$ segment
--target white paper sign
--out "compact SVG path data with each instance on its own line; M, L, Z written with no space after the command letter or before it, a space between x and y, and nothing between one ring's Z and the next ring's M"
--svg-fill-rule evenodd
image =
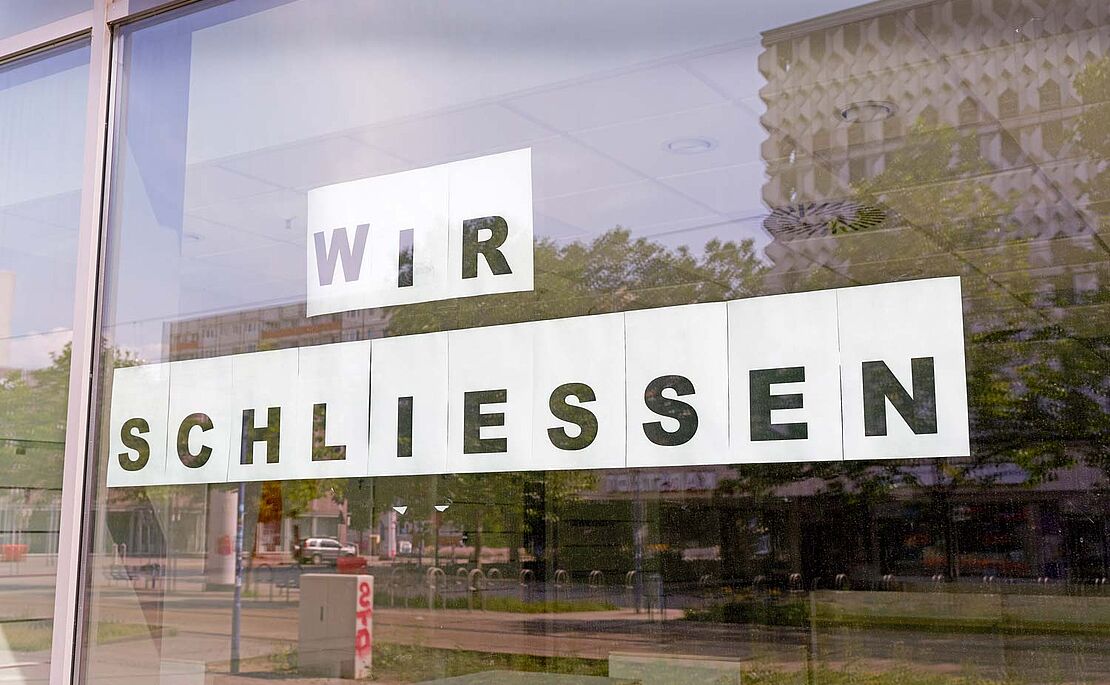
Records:
M842 452L839 352L835 342L838 336L836 291L821 291L738 300L728 303L730 422L730 442L733 461L742 463L841 460Z
M281 480L298 472L293 463L305 456L297 453L292 424L298 407L297 387L300 350L296 348L231 356L231 428L229 438L229 452L228 481ZM250 415L245 426L243 416L247 411Z
M844 421L844 455L846 459L878 459L908 457L966 456L970 453L960 280L954 277L843 289L837 290Z
M167 460L163 484L209 483L226 481L231 439L234 416L230 403L232 357L219 357L177 362L170 365L169 388L168 430L165 438Z
M625 393L624 374L625 358L624 315L619 313L538 322L532 324L534 341L533 446L531 468L538 470L609 468L623 467L625 462Z
M449 237L451 278L448 297L457 297L506 292L533 290L533 221L531 167L531 149L509 152L447 164L449 185ZM476 239L482 249L476 255L466 249ZM477 231L477 235L468 235L468 231ZM456 269L463 275L459 279Z
M674 466L791 461L966 456L970 453L960 283L956 277L480 328L133 367L114 370L107 470L109 486L452 473Z
M163 363L113 369L112 376L110 422L111 427L107 463L107 487L151 485L164 482L167 451L165 441L167 421L170 363Z
M374 340L371 370L371 424L370 475L399 475L438 474L447 472L448 380L448 333L427 334Z
M448 452L447 468L449 473L531 470L533 386L533 327L530 323L453 331L449 333L448 375L449 403Z
M636 311L625 313L626 365L626 400L628 408L627 444L627 465L631 467L727 463L732 460L728 440L728 365L726 304L714 303Z
M309 316L327 313L440 299L448 296L448 166L437 166L322 187L308 191L308 259L307 304ZM401 280L404 252L411 248L411 282Z
M366 340L300 348L297 391L298 402L292 414L291 435L295 457L290 466L290 478L332 478L364 476L369 472L369 425L371 342Z
M307 311L309 316L352 310L493 293L531 290L533 286L533 222L530 148L317 188L308 192L308 219L306 223Z

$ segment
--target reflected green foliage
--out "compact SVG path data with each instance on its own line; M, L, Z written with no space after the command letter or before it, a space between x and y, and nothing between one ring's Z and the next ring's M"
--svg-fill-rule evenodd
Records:
M1076 291L1074 278L1107 261L1105 246L1098 241L1030 240L1027 219L1016 215L1017 196L1000 194L990 182L998 169L983 156L976 131L915 123L897 147L884 156L882 170L852 185L854 202L883 209L888 219L876 229L821 238L821 267L790 274L776 285L788 292L959 274L964 290L967 375L972 445L971 458L938 460L907 469L905 463L823 462L738 467L738 478L723 482L715 496L721 507L741 498L743 516L755 516L774 502L783 485L797 484L816 493L807 497L811 506L864 521L875 519L876 508L894 500L901 487L923 492L924 515L943 543L947 576L960 575L953 529L953 498L959 490L996 487L1010 463L1025 472L1019 486L1028 488L1058 478L1063 469L1077 465L1093 466L1110 476L1110 330L1106 319L1110 297L1104 277L1097 278L1098 290ZM1110 156L1110 61L1090 65L1075 85L1086 100L1101 103L1087 110L1076 124L1079 138L1102 160ZM749 568L726 553L723 560L725 576L774 572L766 565ZM732 545L751 551L756 538L740 525ZM1103 182L1102 197L1110 197L1110 171L1104 170L1089 189Z
M1088 64L1076 79L1074 85L1079 96L1085 106L1076 126L1075 135L1077 142L1096 159L1105 161L1110 158L1110 56ZM1088 211L1092 212L1100 223L1099 228L1105 238L1106 232L1110 230L1110 166L1104 164L1091 180L1084 184Z
M810 271L794 287L810 289L948 275L961 275L964 291L969 404L972 424L972 459L944 464L943 472L952 485L971 484L985 485L982 464L1014 462L1027 471L1029 486L1054 477L1058 469L1082 462L1107 470L1110 445L1110 333L1104 323L1087 325L1073 317L1084 315L1083 307L1110 302L1106 287L1088 295L1072 292L1072 266L1105 262L1107 255L1096 245L1054 245L1026 239L1013 215L1016 197L1000 195L988 182L993 166L981 155L977 136L946 126L928 126L920 122L911 127L900 147L886 157L884 170L852 186L855 197L862 203L885 207L889 218L885 226L871 235L838 236L828 269ZM1105 120L1094 109L1077 125L1083 140L1107 141ZM847 465L837 474L880 478L878 483L857 482L864 489L898 483L902 477ZM1096 76L1110 73L1106 66L1092 65L1080 79L1079 92L1098 90ZM798 467L822 478L827 465ZM1044 263L1064 265L1054 274L1042 274ZM1040 294L1047 285L1057 294L1047 300ZM1106 315L1105 308L1091 308L1088 315Z
M0 480L5 486L33 488L60 488L61 481L72 348L67 342L61 350L51 354L51 364L42 368L28 371L10 370L0 380ZM133 356L105 345L105 357L113 366L126 366L138 363Z
M0 382L0 457L0 474L5 485L35 488L60 488L65 433L67 396L71 350L68 344L60 352L52 355L52 363L45 368L24 372L17 370L9 371Z
M854 184L852 190L857 200L865 204L885 207L888 211L888 225L909 225L922 232L927 241L949 248L988 244L1000 238L999 223L1004 215L1012 211L1017 199L1016 192L1006 197L1001 196L982 176L994 170L989 161L981 155L978 138L948 126L930 126L918 120L910 129L898 148L887 156L883 170ZM901 257L914 258L912 252Z
M420 539L415 542L431 549L435 544L434 516L438 516L441 525L459 529L467 535L467 545L474 548L470 560L478 564L485 546L508 547L511 562L519 561L519 548L528 546L524 538L529 528L542 537L547 527L558 522L561 509L595 487L597 474L587 471L560 471L459 474L373 478L372 500L362 495L351 499L352 487L365 487L366 478L347 481L348 502L362 498L356 506L362 508L369 506L378 512L384 512L396 504L409 507L399 523L420 522ZM434 506L448 504L443 514L434 514Z
M627 229L616 227L588 243L574 242L562 245L540 238L535 245L535 291L416 304L394 309L390 324L391 336L673 305L725 300L758 294L764 267L750 240L735 242L710 241L700 255L684 247L670 248L646 238L634 238ZM527 530L542 540L568 504L596 485L596 475L590 472L501 473L375 478L372 498L348 496L356 490L365 491L364 479L353 479L335 493L347 495L352 509L352 525L371 522L373 511L382 512L395 504L411 507L407 516L430 520L434 504L451 504L440 520L466 531L476 562L487 543L510 548L510 557L515 562ZM435 545L425 528L426 546Z
M575 657L486 652L378 642L373 645L373 680L387 682L420 682L443 678L467 676L465 683L477 684L510 682L515 672L607 677L611 674L607 660ZM926 672L916 665L891 664L884 669L857 664L790 668L749 661L737 664L735 671L721 669L719 682L733 682L733 676L753 685L805 685L810 682L828 685L1023 685L1030 681L1017 677L994 678L956 673ZM292 674L297 671L297 654L294 645L268 656L261 670ZM684 662L671 662L664 657L655 660L645 657L641 665L656 677L673 670L675 683L691 676L691 672L683 670Z
M1096 353L1091 364L1080 364L1074 359L1064 359L1041 370L1043 393L1056 412L1067 415L1086 429L1075 434L1088 433L1100 450L1087 459L1110 475L1110 333L1106 318L1110 305L1110 286L1102 279L1100 289L1087 297L1092 307L1097 333L1092 341L1071 341L1078 347L1094 346ZM1110 231L1110 166L1105 163L1110 157L1110 56L1087 65L1076 79L1074 85L1085 107L1077 122L1075 134L1078 142L1097 160L1103 160L1102 169L1082 187L1087 194L1087 210L1092 213L1100 234L1099 241L1106 252L1102 256L1103 265L1109 258L1108 236ZM1076 378L1088 378L1090 389L1077 398L1077 390L1065 384Z
M53 621L16 621L0 624L0 638L10 652L19 653L43 652L50 649L52 639ZM95 644L107 644L139 639L148 639L150 635L150 626L137 623L127 623L115 621L102 621L96 624ZM167 630L162 634L169 635L177 634L175 630Z
M378 642L374 644L373 658L375 679L387 681L412 682L490 671L514 671L601 676L608 672L607 662L603 660L561 656L542 656L526 654L511 654L445 649ZM506 678L493 672L488 682L501 682Z
M726 300L759 294L761 287L761 276L765 268L754 249L753 241L726 242L711 240L700 255L683 246L674 249L645 238L633 238L629 230L617 226L588 243L576 242L560 245L549 239L538 239L535 245L535 291L499 294L410 305L395 309L389 326L391 336L664 306Z
M771 626L806 627L809 621L808 603L801 599L791 599L787 600L767 597L740 599L710 605L704 608L686 608L683 615L687 620L720 623L733 623Z
M870 672L860 667L846 666L841 668L825 667L814 668L808 673L795 673L776 670L757 668L744 673L744 682L753 685L802 685L809 682L818 682L824 685L1022 685L1028 681L1017 678L992 678L974 675L963 676L934 673L924 673L917 667L903 667L881 672Z
M743 595L684 611L684 618L691 621L772 626L807 627L813 622L823 631L834 629L909 631L942 635L1021 635L1110 637L1110 625L1077 611L1062 610L1049 617L1043 607L1044 597L1035 595L1015 595L1007 606L991 595L971 593L960 596L961 608L953 611L950 596L927 593L900 596L898 601L884 604L859 598L868 594L847 594L852 599L842 600L841 593L815 592L812 604L808 595ZM1060 603L1076 604L1076 598L1065 598Z

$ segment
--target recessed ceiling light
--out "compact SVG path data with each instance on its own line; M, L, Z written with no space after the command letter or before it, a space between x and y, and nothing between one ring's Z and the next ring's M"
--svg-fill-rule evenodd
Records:
M885 101L860 101L848 105L840 110L840 115L843 120L850 123L865 123L881 121L892 117L897 111L897 107L893 103Z
M664 143L663 148L667 151L676 154L681 154L685 155L705 153L714 150L718 145L716 140L706 137L684 137L672 139Z

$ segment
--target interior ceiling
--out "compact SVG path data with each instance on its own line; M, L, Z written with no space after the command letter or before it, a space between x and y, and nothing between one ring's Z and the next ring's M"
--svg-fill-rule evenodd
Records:
M960 24L951 17L956 3L927 4L948 21L937 23L920 9L860 22L862 47L852 52L832 43L819 68L804 64L788 74L771 72L758 62L774 49L745 39L408 116L188 165L182 270L202 282L195 303L220 301L219 290L243 302L303 299L305 193L309 188L523 147L533 148L536 235L561 241L588 240L618 225L671 246L688 245L697 251L709 238L753 239L774 269L784 273L829 270L844 284L971 271L985 281L970 288L994 287L1019 308L1029 305L1028 289L1042 287L1013 276L1028 270L1020 261L999 259L1000 242L987 235L980 244L953 244L933 239L928 217L900 215L902 225L848 238L861 244L852 272L824 259L827 250L779 241L774 243L761 221L783 198L773 198L776 179L786 169L814 168L836 179L824 199L852 195L844 170L846 144L833 142L832 151L808 148L812 129L826 127L837 142L854 126L839 120L839 105L867 96L895 102L898 134L868 123L864 147L896 149L910 124L929 107L939 111L940 122L968 131L997 129L1001 143L1019 151L1007 161L995 150L984 151L994 166L979 179L997 189L1021 193L1025 214L1015 210L1011 218L1030 229L1010 241L1066 241L1103 283L1108 282L1106 239L1090 221L1074 178L1077 168L1092 161L1072 144L1050 152L1025 130L1041 117L1060 114L1024 101L1022 117L1000 117L995 94L1008 85L1024 93L1046 76L1057 76L1067 99L1075 72L1108 44L1106 9L1078 28L1063 16L1094 3L1051 3L1050 16L1035 36L1013 43L1011 21L1046 9L1030 3L1011 3L1008 16L992 16L988 0L970 2L980 20ZM665 148L669 141L706 140L710 149L698 154L677 154ZM977 114L970 125L950 120L953 103L972 102ZM777 158L770 144L789 139L797 149L789 163ZM795 50L809 49L808 39L827 29L793 30ZM1043 225L1068 226L1057 233L1046 234ZM1069 117L1079 112L1076 103L1065 101ZM954 191L969 179L950 179ZM837 27L835 18L821 21L822 27ZM1045 267L1060 265L1049 255Z
M758 192L763 180L758 148L765 135L758 121L760 104L754 91L745 101L731 100L686 63L676 63L528 94L332 135L306 142L189 167L187 202L189 215L280 240L288 218L298 242L304 230L305 191L312 187L524 147L532 147L537 234L560 239L587 238L620 224L645 235L686 227L763 216ZM703 154L674 154L663 145L677 138L707 138L717 147ZM262 197L286 216L241 216L237 211L248 198ZM209 246L196 245L197 256L226 247L218 238Z

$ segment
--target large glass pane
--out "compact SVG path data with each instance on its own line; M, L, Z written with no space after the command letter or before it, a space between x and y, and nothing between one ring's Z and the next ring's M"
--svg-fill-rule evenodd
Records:
M89 48L83 43L55 50L0 68L0 680L11 678L20 683L45 678L50 650L61 500L63 453L66 425L72 319L88 74Z
M92 0L0 0L0 38L4 38L66 18L92 8Z
M898 683L908 685L1099 682L1110 678L1110 510L1107 455L1110 367L1107 132L1110 74L1104 1L782 2L397 2L243 0L197 4L120 29L110 202L95 497L85 674L89 681L235 682L233 676L295 680L355 674L368 655L375 680L474 682L606 682Z

